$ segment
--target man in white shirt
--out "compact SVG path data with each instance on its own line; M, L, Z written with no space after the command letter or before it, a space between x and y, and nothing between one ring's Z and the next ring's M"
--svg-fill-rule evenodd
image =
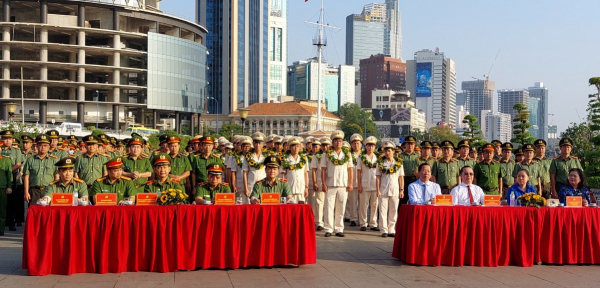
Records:
M373 231L379 231L377 223L377 213L378 199L376 183L376 175L378 167L378 159L375 153L375 146L378 140L373 135L363 141L367 151L357 159L357 172L359 200L359 223L361 231L367 231L367 225L369 225ZM371 214L368 220L367 218L368 207L370 208Z
M357 226L358 218L359 196L358 187L358 177L354 177L353 181L354 181L353 185L354 189L351 191L349 191L345 214L345 219L349 219L351 227ZM360 160L361 151L363 138L360 134L356 133L350 137L350 146L351 146L354 169L353 174L357 176L357 165Z
M330 237L333 231L337 237L344 237L344 215L348 192L353 190L353 163L351 153L349 149L342 149L344 135L343 131L337 130L331 134L333 150L325 152L320 162L323 191L326 193L325 204L325 237Z
M265 170L264 161L266 158L263 152L263 148L265 137L263 133L259 132L255 132L252 136L253 146L254 150L250 152L245 154L243 165L243 172L244 192L248 198L250 196L255 183L260 180L266 178L266 174Z
M290 152L286 157L282 166L283 168L283 173L291 190L291 198L295 203L304 202L307 197L308 199L308 171L309 165L306 155L299 155L301 139L298 137L293 137L288 141L288 145Z
M382 237L394 237L398 209L400 200L404 195L404 191L400 188L404 186L404 169L402 163L396 161L394 157L395 149L394 143L390 141L386 141L382 145L384 157L379 163L377 171L376 185L377 187L377 193L380 198L379 209L379 227L382 233Z
M422 163L418 168L418 175L419 179L408 186L409 200L409 204L425 204L429 201L433 204L435 204L435 195L442 195L439 184L430 181L431 177L431 166L427 163Z
M460 172L461 180L461 184L452 189L450 193L452 196L453 205L460 205L469 206L476 202L480 204L483 203L484 197L484 193L482 189L478 186L473 184L474 175L474 171L472 167L468 166L464 166Z
M331 140L326 137L322 137L322 139L318 142L322 145L315 145L316 142L313 143L313 158L311 161L310 170L311 168L311 177L313 185L313 197L314 201L312 205L313 205L313 211L315 218L315 223L317 226L316 230L321 232L324 228L324 224L323 220L325 195L326 193L322 190L321 169L320 164L323 157L329 148L331 144Z

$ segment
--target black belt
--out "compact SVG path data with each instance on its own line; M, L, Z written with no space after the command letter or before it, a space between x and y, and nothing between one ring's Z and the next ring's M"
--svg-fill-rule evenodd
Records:
M46 186L30 186L30 189L39 189L44 190Z

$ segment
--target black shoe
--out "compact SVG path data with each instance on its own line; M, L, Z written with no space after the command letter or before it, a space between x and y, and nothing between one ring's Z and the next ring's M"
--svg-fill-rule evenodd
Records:
M21 227L22 225L21 221L20 223L19 221L16 225L17 227Z
M330 237L332 234L330 232L326 232L324 236L325 237Z
M5 232L4 231L0 231L0 236L4 236Z
M370 229L370 230L375 231L380 231L380 228L378 227L373 227L371 228Z
M9 226L9 231L16 231L17 230L15 226Z
M339 232L335 234L337 237L345 237L344 233L340 232Z
M390 233L389 232L388 237L392 237L392 239L395 235L395 233Z
M357 223L355 221L351 221L350 224L351 227L357 226Z
M381 237L385 237L384 238L388 237L388 234L387 233L383 233Z
M366 227L362 227L361 226L360 231L365 231L368 229Z
M345 217L344 222L350 222L350 221L347 217L346 219Z
M316 231L322 231L324 228L322 226L318 226L316 229Z

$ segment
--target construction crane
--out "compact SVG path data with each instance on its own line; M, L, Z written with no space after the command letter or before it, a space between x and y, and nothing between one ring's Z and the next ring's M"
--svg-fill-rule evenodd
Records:
M489 70L487 74L483 75L486 81L489 81L489 77L491 73L493 68L494 68L495 63L500 52L500 49L499 49L492 64L490 69Z

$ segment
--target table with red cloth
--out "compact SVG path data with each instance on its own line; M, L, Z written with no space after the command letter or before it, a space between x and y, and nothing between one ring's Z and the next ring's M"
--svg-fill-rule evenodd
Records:
M206 205L156 206L103 206L51 207L33 206L29 208L25 228L23 248L23 269L27 269L29 275L88 273L118 273L130 271L170 272L180 270L193 270L197 268L218 268L261 267L281 265L303 265L316 263L316 239L312 210L309 205L242 205L228 206Z
M491 267L513 265L528 267L541 262L556 264L600 264L600 208L560 208L506 207L407 205L402 205L399 212L392 256L408 264L441 266L442 265L455 266L487 266Z

